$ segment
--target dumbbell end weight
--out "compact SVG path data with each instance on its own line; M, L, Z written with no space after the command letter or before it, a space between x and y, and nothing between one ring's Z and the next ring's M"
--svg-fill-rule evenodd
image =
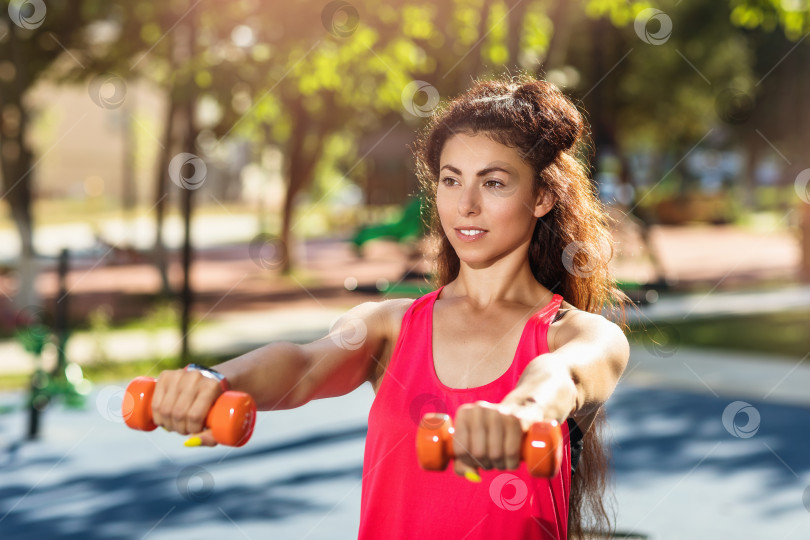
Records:
M563 454L562 433L559 423L555 420L537 422L531 425L524 437L522 445L522 457L525 461L530 474L536 477L553 478L559 471L561 466Z
M454 456L452 445L452 435L454 431L452 421L449 415L442 413L428 413L422 419L418 428L416 438L417 455L420 466L425 470L440 471L445 469L450 461Z
M250 395L242 392L225 391L217 400L211 409L206 419L205 425L210 428L215 439L218 443L230 446L239 447L247 443L253 433L256 417L256 404Z
M128 386L125 392L122 403L122 414L127 426L133 429L144 431L152 431L157 427L152 418L151 404L156 382L155 379L144 376L138 376Z

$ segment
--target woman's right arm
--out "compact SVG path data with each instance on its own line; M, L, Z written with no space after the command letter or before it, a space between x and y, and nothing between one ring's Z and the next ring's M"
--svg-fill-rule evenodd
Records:
M348 311L335 322L327 336L303 346L288 342L275 342L213 367L227 378L231 389L246 392L252 396L260 410L288 409L301 406L314 399L337 396L349 393L373 376L389 335L389 320L387 314L393 300L381 302L365 302ZM218 383L196 371L171 370L160 373L152 402L153 418L157 424L182 434L200 433L209 409L222 392Z

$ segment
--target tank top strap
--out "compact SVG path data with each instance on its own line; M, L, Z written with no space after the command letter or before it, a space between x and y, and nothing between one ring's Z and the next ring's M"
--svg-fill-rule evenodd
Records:
M548 334L549 328L554 318L560 307L563 297L558 294L554 294L550 302L538 311L534 313L527 324L528 326L525 338L525 342L520 343L514 365L517 374L520 375L529 363L540 354L549 353Z
M550 325L560 308L563 298L561 295L554 293L551 300L542 310L538 312L537 317L542 324Z
M402 377L399 373L403 370L411 370L414 366L414 359L420 359L430 355L430 348L429 348L431 328L429 324L431 307L443 288L443 286L418 298L410 305L403 316L397 341L394 345L393 353L386 371L396 377ZM402 354L407 351L407 356Z

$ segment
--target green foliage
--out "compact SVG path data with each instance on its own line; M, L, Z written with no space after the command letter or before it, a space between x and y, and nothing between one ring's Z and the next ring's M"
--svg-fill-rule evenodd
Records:
M810 3L803 0L731 0L730 4L732 8L730 18L735 25L748 29L755 29L760 28L768 32L774 31L777 26L782 28L786 37L791 41L800 41L810 29Z
M672 20L673 31L667 42L659 46L647 44L638 39L632 27L627 29L632 50L615 74L621 109L618 119L619 137L625 149L649 147L674 148L682 155L697 141L701 140L709 130L722 124L716 113L717 95L728 87L749 93L753 90L755 78L752 69L752 52L748 46L745 36L729 23L727 14L715 4L707 4L699 0L685 0L665 13ZM712 35L711 43L706 39Z
M636 343L652 343L660 340L661 336L677 336L676 345L722 349L749 352L755 351L767 354L775 354L798 358L804 357L810 347L810 310L800 310L765 314L716 317L695 317L675 322L649 323L643 328L634 327L628 336Z
M612 0L588 0L585 5L585 11L586 15L592 18L597 18L608 17L613 25L618 27L622 27L632 23L638 13L644 9L653 7L650 2L643 0L632 0L628 1Z

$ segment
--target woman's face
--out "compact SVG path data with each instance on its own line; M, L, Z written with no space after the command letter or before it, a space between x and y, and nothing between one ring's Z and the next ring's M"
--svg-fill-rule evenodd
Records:
M542 191L536 198L532 197L533 170L519 157L517 149L502 145L482 134L471 135L457 134L446 140L440 158L439 181L437 187L437 208L443 230L460 259L468 263L484 263L499 259L530 240L537 219L549 211L552 204L551 197L544 197ZM463 229L476 229L471 233L463 233Z

